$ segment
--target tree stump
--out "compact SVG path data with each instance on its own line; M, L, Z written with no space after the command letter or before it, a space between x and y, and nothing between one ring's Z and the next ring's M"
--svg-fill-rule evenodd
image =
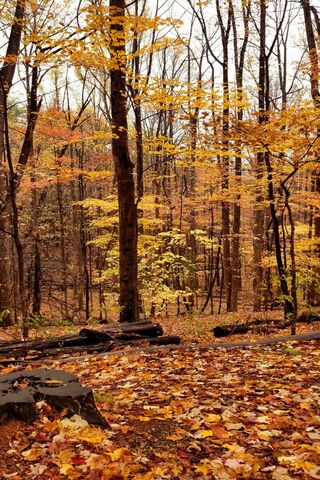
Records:
M48 404L59 411L67 408L70 416L76 414L85 419L88 423L105 427L109 426L107 422L99 412L95 404L92 390L81 385L77 377L71 373L60 370L46 369L36 369L28 371L20 371L4 376L0 376L0 423L1 423L13 417L31 424L37 418L38 414L36 402L44 400Z

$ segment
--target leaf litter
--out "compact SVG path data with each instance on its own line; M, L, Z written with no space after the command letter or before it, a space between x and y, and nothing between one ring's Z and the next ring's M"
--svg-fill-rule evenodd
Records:
M258 480L320 479L320 341L311 341L306 343L244 348L205 350L161 351L149 353L138 352L78 359L66 364L54 362L47 367L65 369L77 374L82 384L93 388L97 405L112 427L106 430L91 426L79 416L66 417L66 412L57 415L42 401L40 418L32 425L21 424L8 435L9 424L0 426L7 431L6 454L0 458L0 475L4 479L61 479L118 480L125 479L148 480L186 480L202 478L217 480L249 479ZM14 368L7 368L1 373L7 373Z

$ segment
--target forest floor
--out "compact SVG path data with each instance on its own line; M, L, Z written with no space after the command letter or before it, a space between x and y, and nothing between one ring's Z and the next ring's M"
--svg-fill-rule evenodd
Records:
M274 310L258 312L253 312L247 309L234 313L226 313L219 315L200 315L196 314L192 315L185 314L181 315L158 316L150 320L154 323L160 323L163 328L165 335L177 335L181 337L181 343L187 345L192 343L199 344L206 344L216 342L220 342L224 339L214 337L212 333L213 327L223 324L240 324L256 320L263 319L270 320L283 318L283 310ZM46 325L39 324L30 329L29 335L30 339L50 338L57 336L75 333L79 331L84 325L56 321ZM229 342L239 341L252 341L270 336L290 335L290 328L270 332L270 334L254 332L238 335L230 335L224 340ZM21 329L11 327L6 329L0 328L0 342L5 341L18 340L22 339L22 334ZM320 330L320 321L309 324L303 323L297 324L297 333L302 333ZM103 328L103 325L94 322L87 325L91 328Z
M64 369L77 374L82 384L92 387L98 408L111 425L110 429L91 427L79 417L66 418L43 404L39 419L32 426L13 420L0 426L0 478L18 480L37 479L120 480L124 479L147 480L187 480L194 479L231 480L240 479L259 480L320 479L320 340L315 340L302 343L291 342L269 346L260 345L243 348L196 349L168 351L161 349L151 352L129 352L75 358L67 363L57 360L50 361L45 365L50 368ZM178 334L184 337L183 343L214 343L210 330L216 323L229 323L231 316L216 319L209 317L180 317L159 319L166 334ZM319 324L307 325L299 324L298 333L320 329ZM255 340L256 335L236 335L225 340ZM58 331L49 330L47 334L66 334L65 328L55 327ZM18 365L1 369L2 375L17 370ZM41 362L35 362L27 368L40 368ZM289 334L287 330L278 335Z

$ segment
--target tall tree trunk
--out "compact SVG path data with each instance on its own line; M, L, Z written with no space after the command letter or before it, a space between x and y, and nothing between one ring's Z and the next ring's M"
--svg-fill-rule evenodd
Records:
M62 315L65 319L69 319L68 296L68 266L66 246L66 236L65 213L63 203L63 194L62 185L60 184L58 178L56 188L59 215L60 231L60 248L61 262L61 266L63 281L62 287L63 291L63 302Z
M86 232L87 232L84 213L82 206L80 206L79 217L79 225L80 243L81 261L81 280L84 284L85 302L85 312L86 320L88 321L90 317L91 312L90 305L90 274L88 266L88 252L87 241L88 241ZM84 177L81 173L78 178L79 178L79 200L83 201L85 197ZM83 167L83 150L82 148L79 157L79 167L82 171ZM82 291L81 294L82 297Z
M0 276L0 317L5 323L10 324L12 320L10 312L11 306L11 291L10 278L11 274L10 269L11 241L8 233L11 229L10 220L10 216L8 210L4 204L8 190L8 183L5 172L4 163L4 154L5 106L5 102L11 88L16 68L17 59L19 52L22 29L25 12L25 0L17 0L14 16L4 61L0 71L0 198L1 202L0 229L0 263L1 267Z
M228 6L227 25L224 25L221 11L220 0L216 0L216 6L223 50L222 74L223 86L223 103L222 148L227 154L221 156L222 178L221 183L222 193L228 194L229 188L230 160L228 151L229 149L229 119L230 115L229 102L229 60L228 45L231 26L232 12L231 3L229 2ZM222 252L226 306L228 312L232 311L232 278L231 255L230 232L230 205L229 200L222 200L221 204L222 226Z
M317 50L317 46L315 34L312 22L311 12L312 10L309 0L301 0L301 4L303 9L306 35L310 62L310 74L311 94L314 104L317 109L320 109L320 89L319 85L320 79L320 75L319 54ZM312 305L319 305L320 299L319 287L314 280L308 291L308 302ZM314 211L313 219L314 229L314 236L320 243L320 217L318 209ZM315 169L313 173L314 177L314 181L315 191L320 195L320 176L319 169ZM313 10L317 26L318 26L319 20L316 10ZM320 257L320 245L318 245L316 251L318 257ZM318 268L316 273L319 274ZM317 132L320 136L320 131Z
M253 242L254 279L253 283L254 307L254 311L259 311L262 305L263 289L263 277L262 258L264 246L264 212L262 188L261 183L263 176L264 154L258 152L256 162L256 178L257 184L254 211L254 218L253 233L254 237ZM258 122L261 124L265 122L265 94L266 72L266 0L260 0L260 41L259 64L259 115Z
M237 94L240 105L237 110L237 119L240 123L243 119L243 108L241 104L243 93L243 77L245 56L249 37L249 28L248 23L250 12L250 2L245 2L242 0L242 9L244 36L240 51L240 55L238 55L238 40L237 25L232 2L230 2L232 9L232 22L234 42L234 50L236 77ZM233 208L233 227L232 250L232 294L231 303L232 311L237 311L238 307L238 299L241 286L241 260L240 243L241 221L241 195L238 191L236 201ZM242 164L241 155L235 157L235 167L236 187L241 188ZM236 147L237 153L241 153L241 140Z
M33 188L31 193L32 197L32 224L30 229L32 233L33 241L32 251L33 259L33 268L32 295L32 315L35 317L39 317L41 314L41 276L42 278L41 269L41 258L39 246L40 243L39 226L40 209L42 198L45 198L46 194L45 190L38 199L37 189ZM33 173L31 177L31 181L35 183L35 173Z
M283 245L281 245L280 224L277 212L275 191L274 178L274 174L269 151L261 153L267 171L268 189L268 197L274 237L275 253L280 286L284 308L284 314L285 318L295 318L296 310L289 289L287 272L284 260L284 256ZM266 52L266 16L267 4L266 0L260 0L261 27L260 36L261 34L260 68L259 85L260 89L259 94L259 123L263 124L268 121L268 117L270 109L270 85L269 60L276 42L273 42L273 46L269 50L268 55Z
M8 164L9 174L9 188L8 192L10 199L11 215L12 231L12 235L16 250L18 270L18 287L20 312L22 319L23 335L25 339L28 335L27 312L27 307L25 285L25 278L24 255L19 226L19 213L16 198L16 194L15 173L14 169L9 136L8 114L7 99L7 93L3 90L4 105L4 110L3 114L4 118L4 147Z
M137 264L137 210L135 200L135 187L133 173L133 164L130 158L128 143L127 109L126 102L126 59L124 31L125 5L125 0L110 0L110 27L111 39L110 52L112 67L110 75L111 79L111 93L110 91L113 135L112 142L112 152L117 178L119 213L119 244L120 250L119 261L120 293L119 297L120 315L120 322L136 322L138 318Z
M202 51L199 59L197 62L199 72L198 73L197 85L196 104L195 108L192 104L192 97L193 93L190 89L192 78L193 62L192 64L191 53L190 40L189 38L188 51L187 77L188 83L188 104L189 126L189 134L190 138L189 143L191 164L189 168L190 174L190 178L189 187L186 192L190 202L190 230L191 234L188 235L188 245L190 249L189 257L191 262L191 266L189 272L188 285L191 291L188 300L191 311L194 307L196 302L196 293L198 286L198 277L196 269L197 257L197 242L194 232L197 226L196 203L196 197L195 197L197 178L195 163L197 159L196 155L196 151L198 144L198 125L200 109L198 103L201 97L202 85L202 66L204 54L204 50ZM171 139L173 143L173 134Z

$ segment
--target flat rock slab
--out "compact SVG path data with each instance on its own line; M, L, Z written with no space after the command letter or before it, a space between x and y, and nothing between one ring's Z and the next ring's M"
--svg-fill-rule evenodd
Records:
M76 414L79 415L91 424L107 427L108 423L98 411L95 404L93 394L91 389L81 385L77 377L71 373L62 370L44 369L33 369L35 370L20 371L4 376L0 376L0 424L10 418L16 418L31 424L37 418L38 414L36 403L43 400L52 407L60 411L64 409L68 409L68 414L72 415Z

